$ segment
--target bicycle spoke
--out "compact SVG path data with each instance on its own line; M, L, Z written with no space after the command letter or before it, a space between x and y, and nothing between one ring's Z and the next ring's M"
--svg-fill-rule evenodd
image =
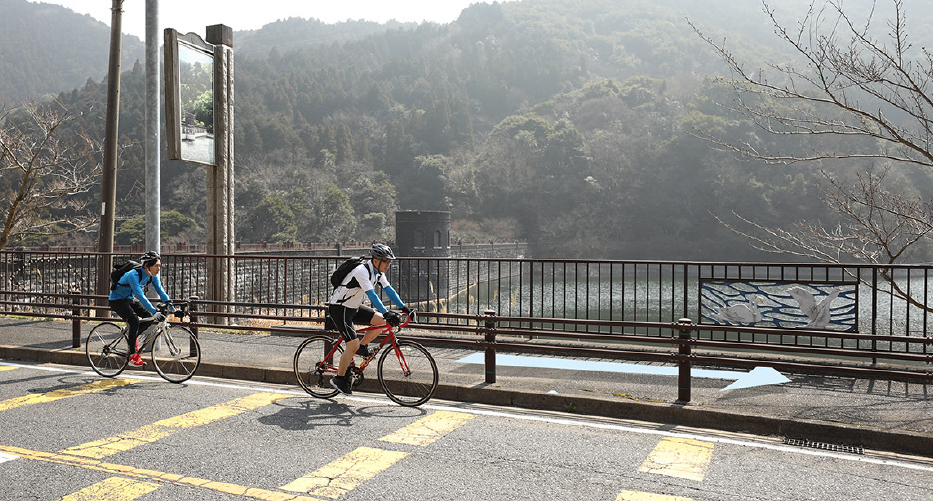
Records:
M434 360L424 347L412 341L402 340L397 342L397 348L387 347L379 360L378 371L379 380L387 396L398 404L405 406L417 406L426 402L433 396L438 384L438 371Z
M174 383L181 383L191 378L199 366L201 357L200 346L194 334L183 326L171 325L166 330L160 331L152 341L152 359L158 373L165 379Z
M337 390L330 386L329 381L337 372L337 365L343 352L343 345L338 345L333 357L327 357L333 346L334 340L326 336L315 336L305 340L296 351L293 361L293 369L300 386L308 393L319 398L330 398L337 394Z
M93 370L104 377L116 377L126 368L128 355L128 346L122 328L111 322L103 322L92 329L87 338L85 345L86 356Z

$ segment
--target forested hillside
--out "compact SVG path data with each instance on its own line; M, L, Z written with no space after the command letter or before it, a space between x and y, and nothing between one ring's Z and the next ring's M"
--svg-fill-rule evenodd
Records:
M417 23L401 23L394 21L383 24L361 20L328 24L317 20L291 17L264 25L260 30L236 31L235 43L237 55L262 58L267 56L273 51L279 52L342 43L384 33L389 30L412 29L417 27Z
M110 28L89 16L82 16L58 5L28 2L24 0L3 0L0 4L0 105L17 106L25 99L40 99L47 94L55 95L65 89L83 86L89 78L96 80L106 79L109 58ZM138 38L124 34L122 41L122 64L131 66L134 61L144 59L144 45Z
M764 258L710 215L729 217L732 211L775 226L798 219L832 219L818 198L819 169L846 175L867 166L856 161L782 166L767 165L711 149L709 144L686 133L695 126L729 137L753 137L762 145L775 141L716 104L732 100L731 91L708 79L723 72L721 63L686 22L688 18L715 39L727 37L739 56L755 63L785 56L767 35L767 19L756 2L665 0L525 0L517 2L472 5L452 24L388 27L380 32L365 24L347 24L343 34L314 20L292 19L233 37L236 54L236 171L237 239L243 241L333 241L393 237L395 209L444 209L452 212L455 240L527 239L537 257L593 258L734 259ZM143 68L137 65L123 76L118 216L126 220L143 213L143 200L137 191L143 183ZM162 206L194 221L204 220L204 184L202 167L167 160L163 167ZM106 84L104 79L61 94L58 98L76 114L91 109L82 126L102 132ZM890 178L924 192L933 192L929 172L900 172ZM197 227L179 235L163 230L163 239L201 237ZM118 229L118 239L139 238L138 225ZM788 17L803 3L793 0ZM311 43L299 46L302 32Z

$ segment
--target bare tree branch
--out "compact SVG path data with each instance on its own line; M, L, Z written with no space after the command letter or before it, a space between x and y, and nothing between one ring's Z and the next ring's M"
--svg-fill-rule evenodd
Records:
M88 208L87 197L78 196L87 193L100 179L100 164L95 160L100 149L99 143L86 135L76 136L71 144L64 144L61 138L63 126L72 118L54 103L40 106L30 105L14 110L0 110L0 186L0 216L2 223L0 234L0 248L29 236L53 236L85 229L97 223L97 216Z
M933 97L929 94L930 76L933 72L933 56L924 48L919 59L910 58L911 45L907 35L903 0L891 0L895 13L884 38L878 38L874 12L860 26L847 14L840 0L826 0L820 8L815 1L793 31L783 25L765 0L762 4L777 36L791 48L799 63L768 63L768 71L747 69L726 46L726 42L717 43L707 36L694 24L690 24L698 35L707 42L727 65L733 78L719 80L735 89L736 103L724 107L746 117L759 129L778 136L831 136L863 139L861 150L837 150L828 145L805 154L761 151L748 140L735 145L698 129L692 132L721 146L746 155L774 163L791 163L824 159L874 158L933 167L933 157L931 153Z

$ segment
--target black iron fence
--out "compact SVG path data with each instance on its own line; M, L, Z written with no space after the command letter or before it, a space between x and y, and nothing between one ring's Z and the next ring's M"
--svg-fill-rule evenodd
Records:
M854 350L872 353L930 353L931 285L933 266L915 265L883 266L855 265L620 261L471 258L401 258L389 269L389 278L402 298L422 311L436 313L431 322L442 327L473 323L489 311L501 318L500 328L529 332L534 337L548 336L547 332L566 331L589 335L626 334L651 338L669 338L677 334L671 325L686 317L702 327L694 331L699 341ZM161 279L171 297L207 299L207 260L225 260L232 271L235 295L222 311L234 322L254 316L274 318L313 314L307 307L322 307L332 293L328 275L346 256L241 255L211 256L200 254L164 254ZM57 300L74 291L92 293L96 278L99 254L43 251L0 251L0 313L27 309L36 313L58 311ZM807 289L814 296L843 293L833 303L845 303L847 323L844 331L804 323L788 326L789 310L802 307L790 301L787 289ZM754 316L731 320L724 314L737 308ZM136 256L117 254L114 262ZM711 290L714 285L730 290Z
M668 362L681 366L681 400L689 400L689 369L695 364L753 366L763 362L779 370L932 380L933 338L929 331L930 266L899 266L657 262L444 258L400 258L390 270L390 279L405 300L422 311L417 328L406 333L406 338L486 351L486 378L495 381L495 353L504 350ZM172 298L193 298L193 314L187 324L194 329L221 325L228 330L256 330L295 335L322 328L324 304L330 295L329 274L344 257L252 256L217 256L170 254L163 256L162 280ZM0 251L0 314L71 319L74 347L81 345L82 322L97 321L108 312L105 297L90 293L97 273L98 254ZM226 260L234 276L235 300L219 303L205 298L207 260ZM830 321L842 316L841 329ZM807 293L813 304L805 308Z

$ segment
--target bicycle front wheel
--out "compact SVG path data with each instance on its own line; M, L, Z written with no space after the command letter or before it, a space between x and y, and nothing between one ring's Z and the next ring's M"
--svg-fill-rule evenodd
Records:
M111 322L104 322L92 328L85 342L87 358L93 370L104 377L114 377L118 375L126 368L128 359L128 343L121 327Z
M333 347L335 340L326 336L315 336L305 340L298 348L294 356L293 365L295 375L301 387L308 393L319 398L331 398L339 392L329 384L330 378L337 374L340 358L344 350L342 345L338 345L333 357L327 357Z
M158 373L166 380L173 383L181 383L191 378L199 366L201 359L201 352L199 342L193 333L186 327L171 325L166 329L159 332L151 342L152 359Z
M438 385L438 371L435 361L428 351L421 345L412 341L402 340L397 342L397 349L390 348L385 350L380 358L378 366L378 378L387 396L395 402L403 406L418 406L428 401L433 395Z

